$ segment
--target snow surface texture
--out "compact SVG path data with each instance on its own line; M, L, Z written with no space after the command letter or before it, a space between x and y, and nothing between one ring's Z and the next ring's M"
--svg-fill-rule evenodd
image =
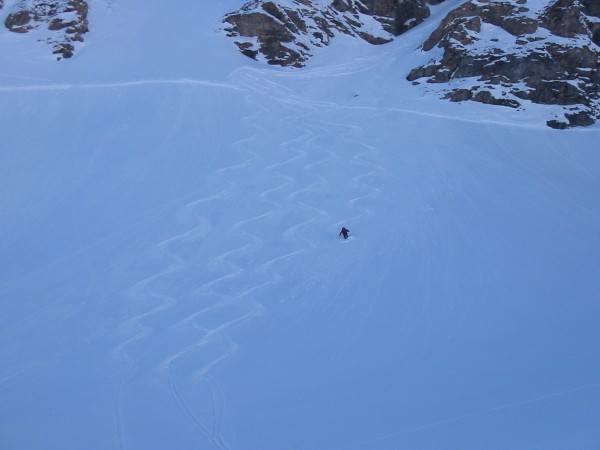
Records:
M600 159L598 126L576 131L555 131L540 123L541 110L522 113L475 104L454 104L419 96L403 76L424 57L416 48L431 32L431 25L419 26L385 48L341 38L299 71L266 68L234 51L225 36L212 27L236 1L186 2L185 13L139 0L124 1L91 1L89 40L76 57L56 65L40 47L6 31L0 32L0 103L3 150L0 154L1 358L0 447L12 450L151 449L597 449L600 445L600 363L597 350L600 279ZM348 242L336 236L343 224L352 231Z

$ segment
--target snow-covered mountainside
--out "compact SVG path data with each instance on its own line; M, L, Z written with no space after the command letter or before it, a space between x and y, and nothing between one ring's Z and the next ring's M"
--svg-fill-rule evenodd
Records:
M241 0L179 0L176 5L144 0L88 0L89 31L71 58L56 59L51 47L37 41L44 27L20 34L0 26L0 446L1 450L441 450L598 450L600 442L600 326L600 150L600 124L558 131L544 124L551 106L524 102L520 109L438 99L438 83L411 84L405 77L432 57L420 47L462 1L448 0L430 8L430 17L387 44L377 46L342 32L298 69L275 66L243 56L220 28L223 17L242 6ZM21 2L6 0L0 13L3 23ZM339 236L342 226L351 231L347 240Z
M422 81L438 84L438 88L424 90L452 101L474 101L518 109L531 102L555 107L548 112L547 125L556 128L591 125L600 117L600 15L598 3L591 0L542 0L536 1L516 0L474 0L451 3L460 5L446 16L420 48L429 55L427 62L411 70L406 78L418 84ZM227 32L244 54L254 58L261 57L271 64L300 67L314 54L314 49L325 45L337 34L343 33L359 37L373 44L384 44L428 18L429 9L424 0L397 2L386 0L372 0L368 2L343 1L253 0L225 18Z
M471 100L517 108L525 101L543 104L563 106L564 116L558 119L550 119L547 124L556 128L591 125L600 117L600 4L591 0L556 0L541 2L528 2L516 0L498 2L476 0L465 3L448 14L423 45L423 50L432 53L432 60L410 72L408 80L426 80L431 83L446 84L445 97L453 101Z

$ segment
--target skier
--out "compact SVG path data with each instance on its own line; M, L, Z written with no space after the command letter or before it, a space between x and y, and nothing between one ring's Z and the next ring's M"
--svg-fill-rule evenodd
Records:
M344 227L343 226L338 236L342 235L345 238L343 239L348 239L348 234L350 230L349 230Z

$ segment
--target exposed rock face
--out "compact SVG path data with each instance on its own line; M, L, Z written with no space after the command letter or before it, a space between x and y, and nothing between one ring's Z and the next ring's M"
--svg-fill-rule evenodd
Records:
M425 65L411 70L407 79L412 81L424 78L430 83L455 83L460 81L461 87L447 90L445 97L453 101L470 100L518 108L525 101L547 105L561 105L565 120L549 120L548 125L557 128L590 125L600 118L600 3L596 0L531 0L531 9L526 0L471 0L450 12L421 48L425 51L436 52L438 56Z
M425 0L253 0L248 2L237 12L229 14L224 18L225 30L233 39L242 53L254 59L263 58L270 64L297 67L301 67L312 54L315 48L326 46L338 32L360 38L372 44L381 44L390 42L393 38L421 22L430 14Z
M44 37L38 40L46 42L51 46L58 59L73 57L75 49L75 44L83 41L84 34L88 32L88 3L84 0L21 0L7 17L4 25L11 31L17 33L26 33L45 30Z

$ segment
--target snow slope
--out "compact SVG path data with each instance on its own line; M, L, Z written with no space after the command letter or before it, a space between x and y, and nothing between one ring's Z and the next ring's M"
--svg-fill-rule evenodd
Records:
M185 8L169 10L140 1L95 0L90 14L91 32L85 47L71 60L57 64L42 45L1 31L0 112L3 146L0 156L0 331L0 449L75 449L594 449L600 447L600 362L597 355L600 276L600 179L599 127L573 131L550 130L533 109L522 113L484 105L451 104L428 97L405 81L406 72L425 56L415 49L436 23L426 23L384 48L344 39L319 53L306 69L291 71L266 67L244 57L214 28L237 1L185 2ZM348 242L336 237L343 224L352 231Z

